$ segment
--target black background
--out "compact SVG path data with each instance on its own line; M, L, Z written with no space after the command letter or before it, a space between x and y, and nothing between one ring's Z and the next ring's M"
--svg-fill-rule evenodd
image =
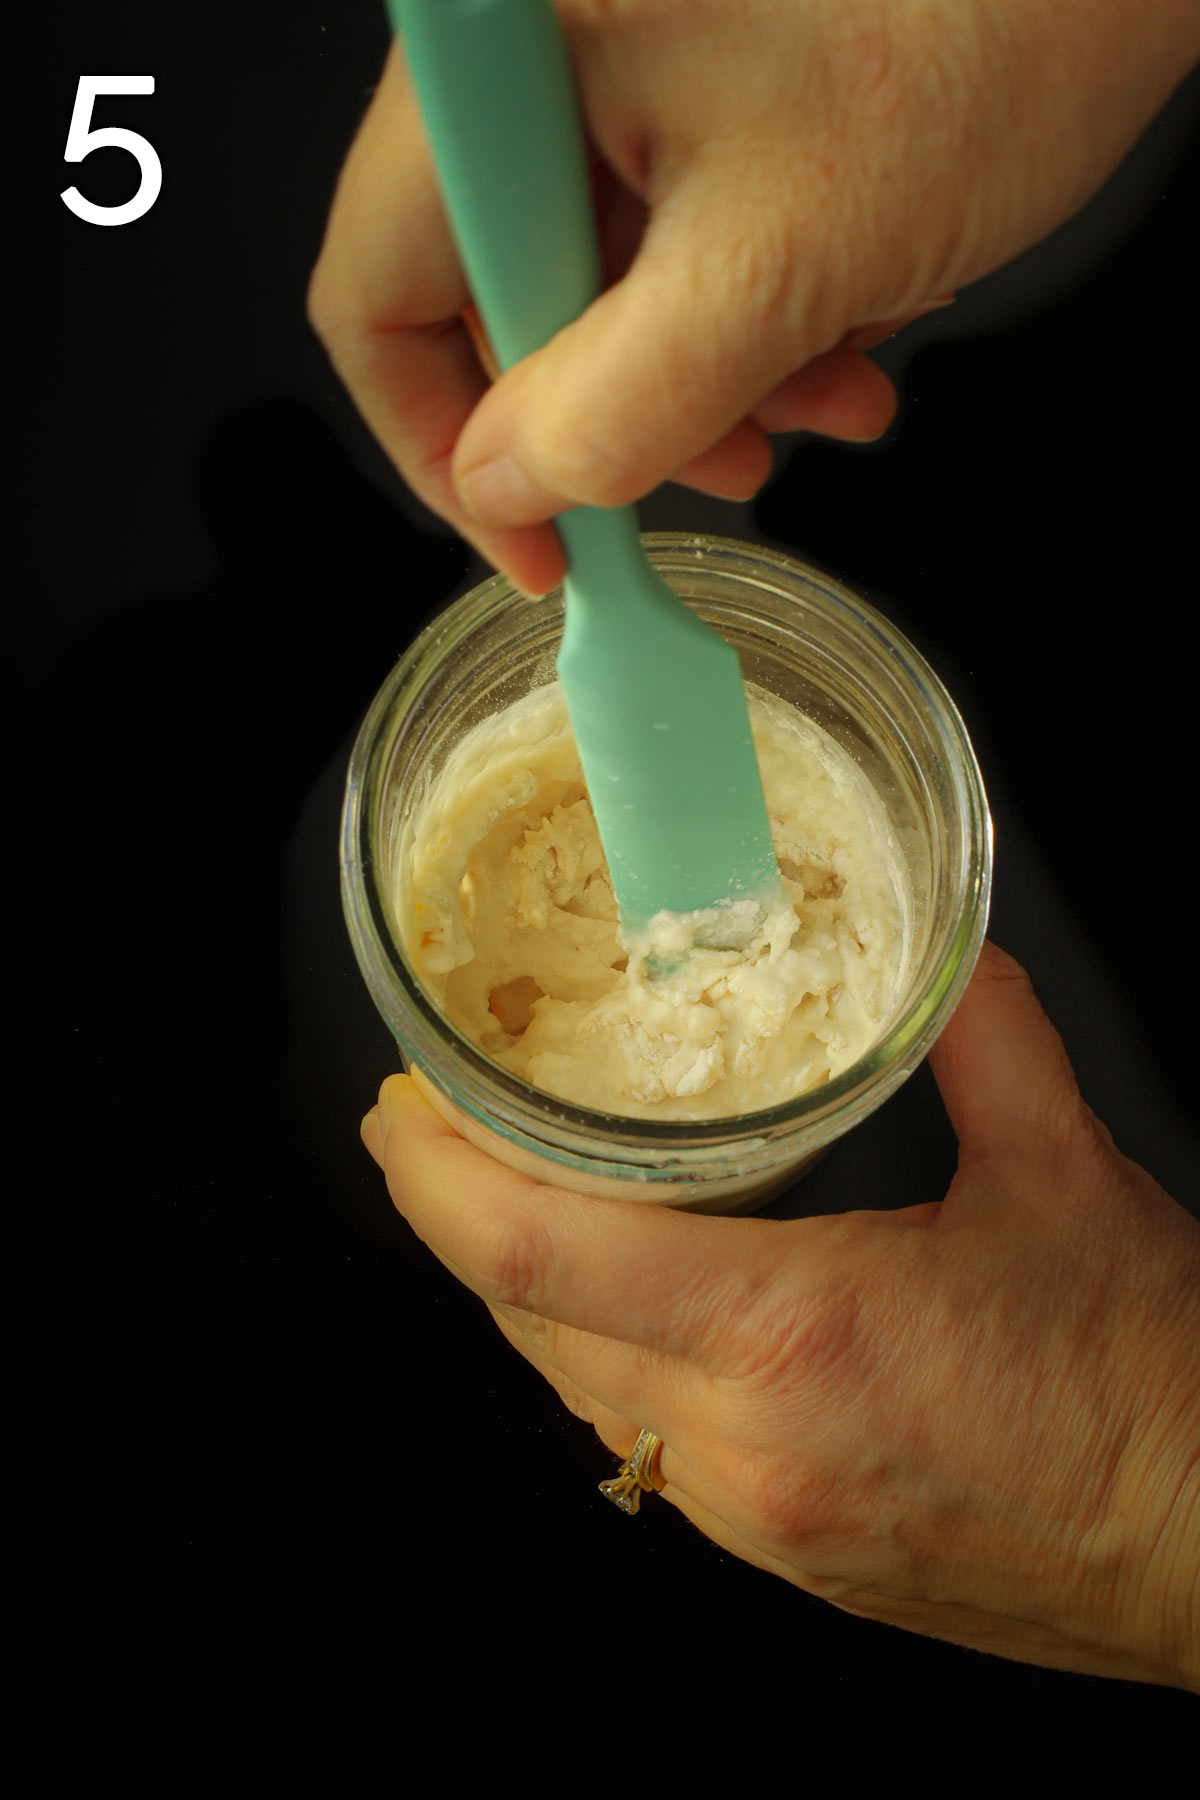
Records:
M306 323L303 298L336 174L386 51L381 6L273 0L252 6L59 8L37 53L18 199L31 228L8 364L32 405L19 424L18 542L30 552L9 615L34 704L17 759L22 921L13 958L51 1032L34 1062L39 1246L24 1265L36 1298L33 1497L52 1546L33 1559L56 1637L132 1686L191 1693L215 1733L293 1664L327 1694L346 1683L386 1723L401 1704L458 1708L469 1737L472 1697L498 1703L514 1720L580 1719L588 1768L714 1732L793 1746L801 1722L840 1729L885 1696L931 1731L1008 1719L1007 1735L1182 1726L1183 1695L1013 1665L849 1618L717 1551L662 1503L627 1521L595 1492L614 1460L518 1360L393 1212L357 1125L397 1056L352 964L337 897L337 820L349 744L372 693L425 616L484 572L405 492L354 413ZM788 440L762 498L741 508L666 489L642 508L648 529L706 529L796 550L869 594L907 629L949 685L975 736L998 827L992 935L1028 965L1094 1106L1126 1149L1197 1210L1189 1020L1194 1010L1195 244L1199 87L1193 77L1100 197L1054 238L878 353L903 386L900 420L879 447ZM804 1209L903 1204L943 1192L955 1146L925 1069L798 1191ZM151 213L121 229L84 224L57 197L72 182L106 205L134 191L133 160L115 149L61 162L80 73L153 73L153 97L98 102L93 122L140 129L160 151L165 182ZM133 1632L130 1650L113 1649L113 1618Z

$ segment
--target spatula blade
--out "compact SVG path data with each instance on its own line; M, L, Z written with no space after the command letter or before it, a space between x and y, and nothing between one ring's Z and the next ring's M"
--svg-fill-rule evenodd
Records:
M575 557L579 536L592 525L581 510L559 520L572 559L567 581L567 617L558 668L624 927L637 933L660 911L684 913L719 907L732 925L731 907L741 908L734 941L750 935L781 885L736 649L692 612L645 559L631 523L637 551L619 571L590 545L588 554ZM608 542L615 519L601 515Z

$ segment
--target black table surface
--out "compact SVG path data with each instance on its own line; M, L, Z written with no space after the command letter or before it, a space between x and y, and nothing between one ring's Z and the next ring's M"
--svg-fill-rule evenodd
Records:
M35 825L18 974L57 974L37 1092L52 1103L41 1137L45 1292L36 1369L54 1394L45 1511L72 1548L84 1613L105 1593L134 1620L148 1661L219 1635L228 1670L289 1652L384 1685L403 1644L490 1696L684 1728L674 1680L702 1681L720 1716L791 1741L797 1718L830 1723L884 1694L934 1729L1004 1713L1012 1733L1184 1724L1185 1695L1008 1663L851 1618L716 1550L662 1502L628 1521L596 1492L614 1460L516 1357L393 1211L357 1127L397 1054L358 977L339 913L336 831L349 745L371 695L426 616L485 573L465 547L415 503L368 436L307 326L303 298L336 174L385 52L381 7L270 3L193 15L139 4L57 11L55 41L39 50L30 314L8 350L35 403L21 436L20 526L30 557L10 614L36 693L23 761ZM765 492L743 507L664 488L641 509L646 529L702 530L771 544L828 568L897 619L945 680L972 729L997 824L992 936L1028 966L1093 1105L1124 1148L1197 1212L1194 664L1197 374L1192 327L1200 91L1193 77L1079 219L879 352L903 391L897 424L875 447L784 439ZM928 1199L945 1190L956 1146L925 1068L797 1189L792 1204L814 1212ZM138 223L104 230L72 217L57 196L72 180L107 205L133 191L131 159L110 149L71 169L60 158L79 74L151 72L154 96L97 103L96 123L128 123L156 143L165 170L161 197Z

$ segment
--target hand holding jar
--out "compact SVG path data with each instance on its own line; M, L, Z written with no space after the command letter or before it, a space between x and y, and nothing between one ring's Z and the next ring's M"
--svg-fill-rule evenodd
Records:
M628 1457L643 1427L662 1440L653 1485L722 1547L851 1612L1022 1661L1200 1689L1200 1226L1120 1152L1081 1099L1061 1042L1018 965L988 944L963 1002L930 1057L960 1143L959 1170L944 1200L912 1208L790 1221L706 1217L569 1193L500 1166L454 1133L409 1077L390 1077L362 1131L401 1212L453 1273L485 1299L506 1336L618 1456ZM883 1192L862 1195L864 1209L887 1200Z

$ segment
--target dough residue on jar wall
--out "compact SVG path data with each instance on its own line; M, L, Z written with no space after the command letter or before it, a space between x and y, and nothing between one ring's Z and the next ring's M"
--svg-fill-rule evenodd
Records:
M850 1066L881 1036L891 1016L907 949L909 904L901 861L882 804L861 771L817 726L774 697L748 689L752 727L786 897L744 949L693 948L671 968L628 953L560 687L555 683L534 691L463 737L402 832L399 928L418 976L455 1028L496 1062L554 1096L598 1111L637 1119L690 1120L739 1116L787 1102Z

